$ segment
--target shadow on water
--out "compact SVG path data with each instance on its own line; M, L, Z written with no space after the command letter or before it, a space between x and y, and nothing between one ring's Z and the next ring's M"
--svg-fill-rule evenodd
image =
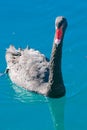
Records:
M49 106L52 117L54 124L55 130L64 130L64 115L65 101L65 97L58 99L49 99Z

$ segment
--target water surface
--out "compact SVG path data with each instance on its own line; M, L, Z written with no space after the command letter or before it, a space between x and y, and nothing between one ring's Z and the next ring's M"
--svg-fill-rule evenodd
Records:
M39 50L43 53L50 59L50 56L52 45L54 33L54 25L55 17L62 15L66 17L68 21L68 27L65 35L63 48L62 69L64 81L66 88L67 94L66 92L66 97L59 99L49 99L45 97L31 93L17 86L13 85L9 79L6 75L0 77L0 130L58 130L77 130L87 129L87 116L86 112L87 106L87 84L86 80L87 74L87 35L86 37L87 31L87 15L86 11L87 7L87 0L80 1L76 0L71 1L67 0L66 1L62 0L61 1L55 0L46 1L40 0L26 0L18 1L4 0L0 2L0 58L0 72L4 72L6 67L5 56L5 50L10 44L14 44L17 48L21 47L25 48L28 44L32 48Z

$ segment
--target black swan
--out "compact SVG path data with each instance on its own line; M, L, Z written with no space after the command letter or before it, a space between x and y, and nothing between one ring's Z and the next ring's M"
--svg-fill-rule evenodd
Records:
M34 92L45 95L46 96L54 98L58 98L64 96L66 92L65 89L65 87L63 81L61 69L62 48L63 43L63 39L64 35L67 25L67 19L62 16L58 17L57 17L55 21L55 36L54 38L52 52L50 60L49 60L42 54L40 52L33 49L26 48L25 50L19 48L17 51L14 46L10 45L6 52L6 57L7 67L6 71L9 75L10 78L12 82L19 86L23 87L28 90Z

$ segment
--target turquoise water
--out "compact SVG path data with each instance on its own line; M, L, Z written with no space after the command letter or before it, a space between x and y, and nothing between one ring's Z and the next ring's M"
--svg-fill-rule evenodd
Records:
M3 75L5 76L0 77L0 130L78 130L87 129L87 111L86 113L87 107L87 84L86 80L87 76L87 36L86 37L87 31L87 11L86 13L87 5L87 0L80 1L76 0L71 1L67 0L65 1L51 0L47 1L39 0L26 0L18 1L4 0L0 2L0 58L0 72L4 71L6 67L5 56L5 50L10 44L14 44L17 47L21 47L25 48L28 44L32 48L39 50L43 53L50 59L50 56L52 45L54 33L54 21L56 16L62 15L66 17L68 21L68 26L64 40L63 52L62 67L64 81L66 88L67 94L66 92L66 97L59 99L50 99L37 94L30 93L23 89L12 84L7 75Z

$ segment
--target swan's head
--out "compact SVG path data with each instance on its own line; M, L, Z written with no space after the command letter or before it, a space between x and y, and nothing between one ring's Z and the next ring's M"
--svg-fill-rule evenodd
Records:
M65 18L62 16L58 17L57 17L55 21L55 31L56 29L55 38L55 44L59 45L60 44L62 39L63 39L64 33L66 29L67 25L67 21L66 18Z
M56 18L55 23L55 29L60 29L61 27L64 31L66 29L67 25L67 21L65 17L61 16L60 16Z

